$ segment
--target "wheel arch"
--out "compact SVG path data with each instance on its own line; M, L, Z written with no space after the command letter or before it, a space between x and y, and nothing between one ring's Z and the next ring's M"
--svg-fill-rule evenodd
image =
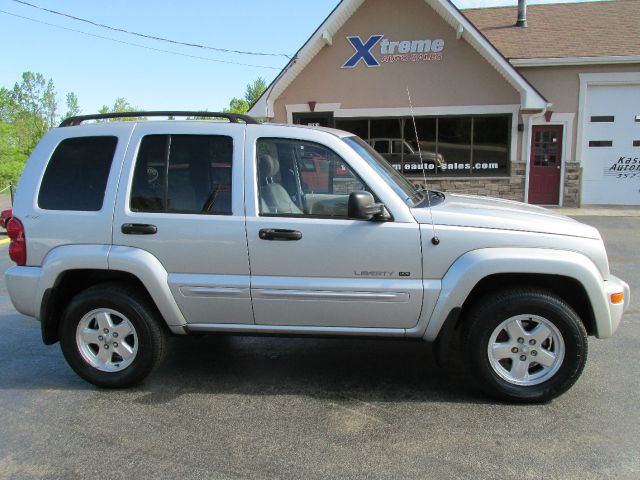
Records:
M58 277L55 284L44 292L40 313L41 330L43 342L47 345L59 342L59 325L64 311L72 298L81 292L96 285L111 282L115 282L123 284L147 297L155 307L151 295L139 278L128 272L98 269L75 269L62 272Z
M570 305L580 318L588 334L596 335L596 327L593 308L583 285L574 278L558 274L501 273L487 276L478 282L469 294L462 307L459 323L463 323L473 306L480 301L486 294L516 286L521 287L529 287L547 291L558 296Z
M550 290L549 285L557 287L561 297L571 305L581 317L588 332L601 338L605 338L611 335L611 321L603 286L604 281L599 271L593 262L583 255L575 252L544 249L512 248L478 249L461 256L451 267L442 279L442 290L433 311L422 330L419 330L420 324L414 330L421 332L424 339L428 341L435 341L446 323L451 311L457 308L461 309L461 314L455 317L456 324L464 320L464 310L470 308L482 295L508 285L529 285Z
M37 296L40 300L39 318L41 322L42 336L44 344L51 344L59 341L58 328L61 317L70 299L81 291L100 283L113 281L127 283L147 296L158 311L172 333L183 334L186 321L172 295L167 282L167 273L157 259L148 252L128 247L94 246L58 247L50 252L43 263L41 277L39 282Z

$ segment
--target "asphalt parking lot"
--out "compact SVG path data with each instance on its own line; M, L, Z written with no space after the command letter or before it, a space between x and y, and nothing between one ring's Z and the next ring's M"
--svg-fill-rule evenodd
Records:
M58 345L47 347L41 343L38 323L15 312L0 279L0 478L268 478L453 478L640 479L640 417L638 405L640 378L640 309L634 300L615 337L607 341L591 339L588 363L580 380L569 392L547 405L521 406L498 403L480 394L456 356L445 370L436 367L427 344L400 341L214 337L174 338L165 364L140 387L123 391L99 390L78 378L65 363ZM629 282L636 297L640 289L640 217L583 217L579 220L599 227L608 247L612 272ZM5 244L0 247L0 271L10 266Z

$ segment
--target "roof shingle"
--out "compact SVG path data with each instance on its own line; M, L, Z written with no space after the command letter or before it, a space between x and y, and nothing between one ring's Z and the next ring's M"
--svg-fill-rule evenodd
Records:
M640 55L640 0L614 0L597 2L531 5L527 9L528 28L514 27L517 16L517 7L484 8L463 10L463 14L483 33L504 56L510 59L576 57L627 56Z

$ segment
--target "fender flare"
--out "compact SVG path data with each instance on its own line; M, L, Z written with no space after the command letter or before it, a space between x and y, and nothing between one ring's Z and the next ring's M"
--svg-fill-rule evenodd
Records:
M49 251L44 259L40 268L39 278L36 290L35 305L42 305L46 304L45 297L52 288L58 285L62 274L71 270L83 270L87 269L98 270L108 270L108 257L110 246L106 245L63 245L54 248ZM37 313L38 319L42 321L42 307Z
M170 290L167 280L168 274L158 259L149 252L136 248L121 246L97 245L67 245L54 248L47 255L42 264L41 273L36 292L36 305L42 305L47 291L56 285L64 272L75 270L104 270L119 271L131 274L140 280L145 287L168 326L176 333L185 333L181 328L187 323Z
M155 304L169 327L176 333L185 333L181 328L187 324L186 320L174 298L168 283L168 273L157 258L149 252L141 249L130 247L113 245L110 250L108 260L109 270L115 270L130 273L139 279L146 288Z
M421 319L416 327L406 333L421 336L427 341L435 341L439 334L449 314L453 309L462 307L472 290L483 279L494 274L540 274L566 276L574 279L584 287L593 309L598 339L611 337L613 330L604 285L604 279L596 266L588 257L576 252L561 250L529 248L486 248L468 252L457 259L448 270L442 280L441 292L431 314Z

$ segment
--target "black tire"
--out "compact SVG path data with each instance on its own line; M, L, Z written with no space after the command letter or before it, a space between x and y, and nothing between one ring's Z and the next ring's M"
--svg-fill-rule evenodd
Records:
M167 334L159 315L147 296L136 287L117 283L102 283L89 288L77 294L68 305L63 315L59 332L62 351L71 368L86 381L103 388L124 388L132 386L140 382L152 372L161 362L166 352ZM103 371L93 365L84 357L76 337L78 326L85 315L99 309L114 311L126 319L135 328L136 353L129 365L119 371Z
M587 333L578 315L565 301L550 292L532 287L503 290L473 305L468 313L464 326L462 345L467 364L481 388L489 394L503 400L522 403L546 402L564 393L577 381L585 365L588 351ZM556 334L556 345L549 346L564 352L564 358L559 360L546 370L543 365L535 363L536 358L541 360L542 348L528 345L530 340L523 341L520 352L513 353L513 359L503 358L504 371L496 364L497 360L489 352L489 345L502 340L509 347L514 340L505 330L497 330L506 320L513 327L514 318L518 318L524 327L543 325ZM515 368L515 363L524 360L526 372L521 384L514 384L520 380L507 371ZM536 375L536 368L540 377L534 385L529 375ZM529 316L534 321L522 320L521 315ZM516 343L510 352L521 346ZM493 339L497 331L501 332Z

